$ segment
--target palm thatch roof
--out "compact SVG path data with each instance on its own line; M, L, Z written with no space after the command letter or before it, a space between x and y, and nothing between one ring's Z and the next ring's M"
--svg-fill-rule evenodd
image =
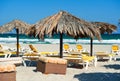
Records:
M19 20L14 20L2 26L0 26L0 33L3 33L8 32L14 29L15 28L16 29L17 37L17 56L19 56L19 45L18 47L19 43L19 33L21 33L21 34L25 33L26 30L30 27L31 27L31 25Z
M52 34L64 33L77 39L78 38L87 37L94 38L95 36L99 39L100 39L100 35L99 30L96 29L95 25L91 24L92 23L87 22L84 20L78 18L64 11L60 11L60 12L56 14L43 19L34 25L34 27L30 28L27 32L28 35L31 35L36 34L33 36L35 36L39 38L44 39L44 35L46 35L46 34L50 36L54 35Z
M14 29L15 27L15 29L19 29L19 33L25 33L25 31L28 27L32 26L31 25L19 20L14 20L2 26L0 26L0 33L3 33L8 32Z
M90 22L94 25L96 25L97 29L99 29L101 34L107 33L110 34L118 28L114 25L108 23L102 22ZM93 49L92 51L93 45L93 40L91 38L91 55L92 57L92 53Z
M92 22L92 24L96 25L99 29L101 33L102 34L106 32L106 33L110 34L116 30L117 28L115 25L103 22Z
M32 26L28 28L25 32L25 34L30 36L31 38L32 36L36 37L36 30L35 25L30 25Z

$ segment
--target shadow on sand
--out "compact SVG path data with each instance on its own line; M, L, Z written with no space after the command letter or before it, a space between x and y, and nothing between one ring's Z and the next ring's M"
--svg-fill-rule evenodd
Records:
M120 81L120 73L81 73L83 74L78 74L73 77L76 78L80 81Z
M77 64L71 64L66 67L68 68L74 68L79 69L83 69L83 65Z
M103 66L109 69L113 69L120 70L120 64L114 64L110 65L105 65Z
M37 63L36 61L27 61L26 59L25 63L26 61L26 66L28 67L32 67L30 66L35 67L36 67Z

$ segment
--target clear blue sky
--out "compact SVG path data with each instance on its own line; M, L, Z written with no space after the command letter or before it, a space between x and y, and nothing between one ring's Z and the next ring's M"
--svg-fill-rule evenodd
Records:
M110 23L118 26L118 21L120 18L120 0L0 0L0 25L2 25L15 19L19 19L31 24L38 22L39 20L51 15L52 15L62 10L66 11L78 17L87 21L97 21ZM120 29L119 29L117 33L120 33Z

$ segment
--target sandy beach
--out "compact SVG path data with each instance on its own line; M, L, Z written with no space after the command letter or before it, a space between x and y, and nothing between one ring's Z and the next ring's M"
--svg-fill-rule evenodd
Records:
M120 0L63 0L0 0L0 81L120 81ZM66 46L66 51L62 45L66 43L71 47ZM114 52L113 54L112 47L113 44L118 44L113 48ZM78 47L77 44L81 44ZM91 45L93 42L93 46Z
M59 53L59 46L61 45L57 44L33 44L40 52L43 51L58 51ZM93 43L93 52L99 52L97 51L107 52L111 52L111 45L107 44L108 45L100 44L94 45ZM90 51L90 45L88 44L80 44L82 45L84 50ZM16 45L14 44L2 44L3 46L7 46L11 48L16 48ZM22 48L26 48L29 49L29 44L20 44ZM75 49L76 48L76 44L68 44L70 45L70 49Z
M16 81L120 81L120 58L116 58L118 59L115 61L111 60L113 61L98 61L97 66L98 67L95 67L92 65L89 66L87 70L85 68L75 67L67 67L66 73L65 75L57 74L42 74L41 72L37 72L36 70L36 66L35 65L33 66L29 66L25 67L21 65L22 66L17 66L16 71L17 71L16 76ZM59 53L59 44L32 44L37 48L38 48L39 51L58 51ZM111 50L111 45L94 45L94 52L101 51L105 51L110 52ZM2 45L11 47L12 48L16 47L15 46L15 44L2 44ZM89 51L90 47L90 45L82 45L84 49ZM22 48L29 48L28 44L21 44ZM76 45L74 44L70 44L70 48L74 49Z
M98 63L97 67L91 66L87 69L89 70L86 70L82 68L76 67L78 68L67 68L66 75L54 74L43 74L40 72L36 72L35 69L36 71L36 67L25 67L21 66L17 67L17 81L119 81L120 79L120 60L116 60L118 61L106 62L108 61L104 62L98 62Z

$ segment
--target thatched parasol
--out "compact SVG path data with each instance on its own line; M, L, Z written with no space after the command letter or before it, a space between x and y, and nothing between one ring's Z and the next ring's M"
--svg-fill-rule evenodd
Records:
M25 30L29 27L32 26L28 24L19 20L14 20L2 26L0 26L0 33L3 33L8 32L14 29L16 29L17 35L17 57L19 53L19 47L18 49L19 41L19 33L23 34L24 32L25 34Z
M63 40L62 33L63 35L63 33L68 35L71 36L76 39L85 37L89 37L93 39L95 36L99 39L100 39L100 35L99 30L96 29L94 25L78 18L64 11L60 11L60 12L52 16L50 16L44 19L37 23L36 24L35 26L28 30L27 34L29 35L32 35L34 34L34 36L38 37L40 39L44 39L44 36L47 35L52 36L54 34L60 34L60 58L62 58L62 52L63 46L62 48ZM35 30L31 30L32 29L36 29ZM32 31L32 34L31 33L31 31Z
M96 26L100 31L101 34L107 33L110 34L115 31L117 30L117 26L115 26L115 25L103 22L90 22L95 25L96 25ZM93 48L93 40L91 38L91 48ZM91 51L92 51L92 50L91 49Z
M8 32L14 29L15 27L15 29L19 29L19 33L23 34L24 32L25 34L25 30L29 27L27 26L31 26L31 25L24 22L20 20L14 20L2 26L0 26L0 33L3 33Z
M102 34L106 33L110 34L116 30L117 28L115 25L103 22L92 22L92 24L96 25L99 29L101 33Z

